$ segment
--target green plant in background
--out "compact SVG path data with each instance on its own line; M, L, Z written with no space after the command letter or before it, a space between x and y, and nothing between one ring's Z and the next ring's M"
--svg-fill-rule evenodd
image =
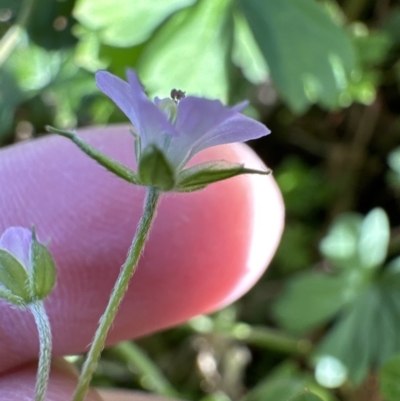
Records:
M309 331L329 321L337 315L339 319L318 346L314 353L317 372L319 363L327 365L326 357L333 357L340 361L336 370L332 363L330 375L337 375L342 378L335 385L340 386L346 379L347 375L354 383L361 384L370 368L387 360L391 355L400 351L397 333L397 317L400 312L398 301L399 283L399 259L392 260L387 266L382 267L387 255L389 240L389 226L386 214L382 209L374 209L364 219L358 214L346 214L337 218L329 231L328 236L323 239L320 246L321 252L334 269L331 274L309 271L289 280L287 292L283 293L275 308L276 315L280 323L289 330L299 332ZM330 387L334 378L325 379L324 375L317 375L318 380ZM306 310L307 316L302 312Z
M253 146L272 168L287 207L287 226L282 243L268 273L247 296L228 309L208 317L201 317L183 326L113 350L103 356L95 383L150 390L160 394L207 400L340 400L397 400L400 305L399 165L400 121L400 7L394 2L373 2L353 0L220 0L133 0L0 0L0 143L9 144L43 132L46 124L66 128L126 121L124 115L95 87L93 73L103 68L123 78L127 67L136 68L150 95L166 95L175 86L195 95L221 99L230 105L247 96L252 102L245 112L268 124L274 131L268 143L260 141ZM204 354L215 364L214 376L202 368L198 358ZM232 355L242 355L231 366Z

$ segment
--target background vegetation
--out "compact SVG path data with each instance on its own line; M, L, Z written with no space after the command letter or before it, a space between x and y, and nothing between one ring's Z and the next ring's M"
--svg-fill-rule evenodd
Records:
M230 307L211 316L200 316L180 327L131 343L123 343L106 352L96 376L96 384L148 390L160 394L205 401L318 400L311 393L299 394L305 387L325 401L400 401L400 101L400 2L392 0L67 0L0 0L0 143L4 145L40 135L47 123L62 128L126 121L125 117L95 87L93 73L102 67L123 77L126 66L136 68L150 94L167 94L172 87L184 88L188 93L221 99L229 105L248 97L252 104L245 112L270 126L274 134L251 144L272 169L284 196L287 210L287 225L279 250L266 275L250 293Z

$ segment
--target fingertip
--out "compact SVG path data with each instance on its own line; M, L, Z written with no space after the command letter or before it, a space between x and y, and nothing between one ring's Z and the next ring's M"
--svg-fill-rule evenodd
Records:
M35 400L35 388L37 368L37 362L33 362L13 370L4 374L0 377L0 400L5 401ZM71 401L77 382L77 378L72 369L66 361L60 359L52 365L52 367L46 394L46 401ZM104 401L95 389L90 389L85 397L85 401Z
M253 174L247 176L245 184L251 200L249 208L249 216L251 228L249 235L249 248L246 266L243 270L243 274L239 278L238 282L231 289L231 290L218 306L221 307L233 302L244 294L255 284L265 271L272 259L275 253L280 241L284 226L285 211L283 199L280 190L275 181L272 174L266 176L262 175ZM232 150L236 153L237 159L244 163L246 167L262 170L266 169L265 165L254 151L246 145L241 143L232 145Z

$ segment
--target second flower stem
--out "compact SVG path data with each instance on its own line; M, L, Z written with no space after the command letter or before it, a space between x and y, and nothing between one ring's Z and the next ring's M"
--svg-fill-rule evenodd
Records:
M118 278L111 295L106 309L100 320L99 326L97 330L90 349L82 369L74 395L73 401L83 401L90 384L93 374L97 366L100 355L103 349L108 332L115 318L122 300L126 292L131 278L136 268L150 231L151 226L156 214L157 207L161 193L156 189L148 186L145 199L143 214L139 222L138 227L126 260L122 267Z
M38 330L40 347L39 358L39 362L36 381L35 394L35 401L44 401L49 379L51 364L52 336L49 320L42 301L36 301L29 306L29 308L34 317Z

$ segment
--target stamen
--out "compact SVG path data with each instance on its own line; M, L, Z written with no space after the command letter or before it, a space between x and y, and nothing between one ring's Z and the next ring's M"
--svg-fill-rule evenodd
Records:
M171 98L172 99L177 103L182 99L186 97L185 94L187 93L180 90L174 89L172 89L170 94Z

